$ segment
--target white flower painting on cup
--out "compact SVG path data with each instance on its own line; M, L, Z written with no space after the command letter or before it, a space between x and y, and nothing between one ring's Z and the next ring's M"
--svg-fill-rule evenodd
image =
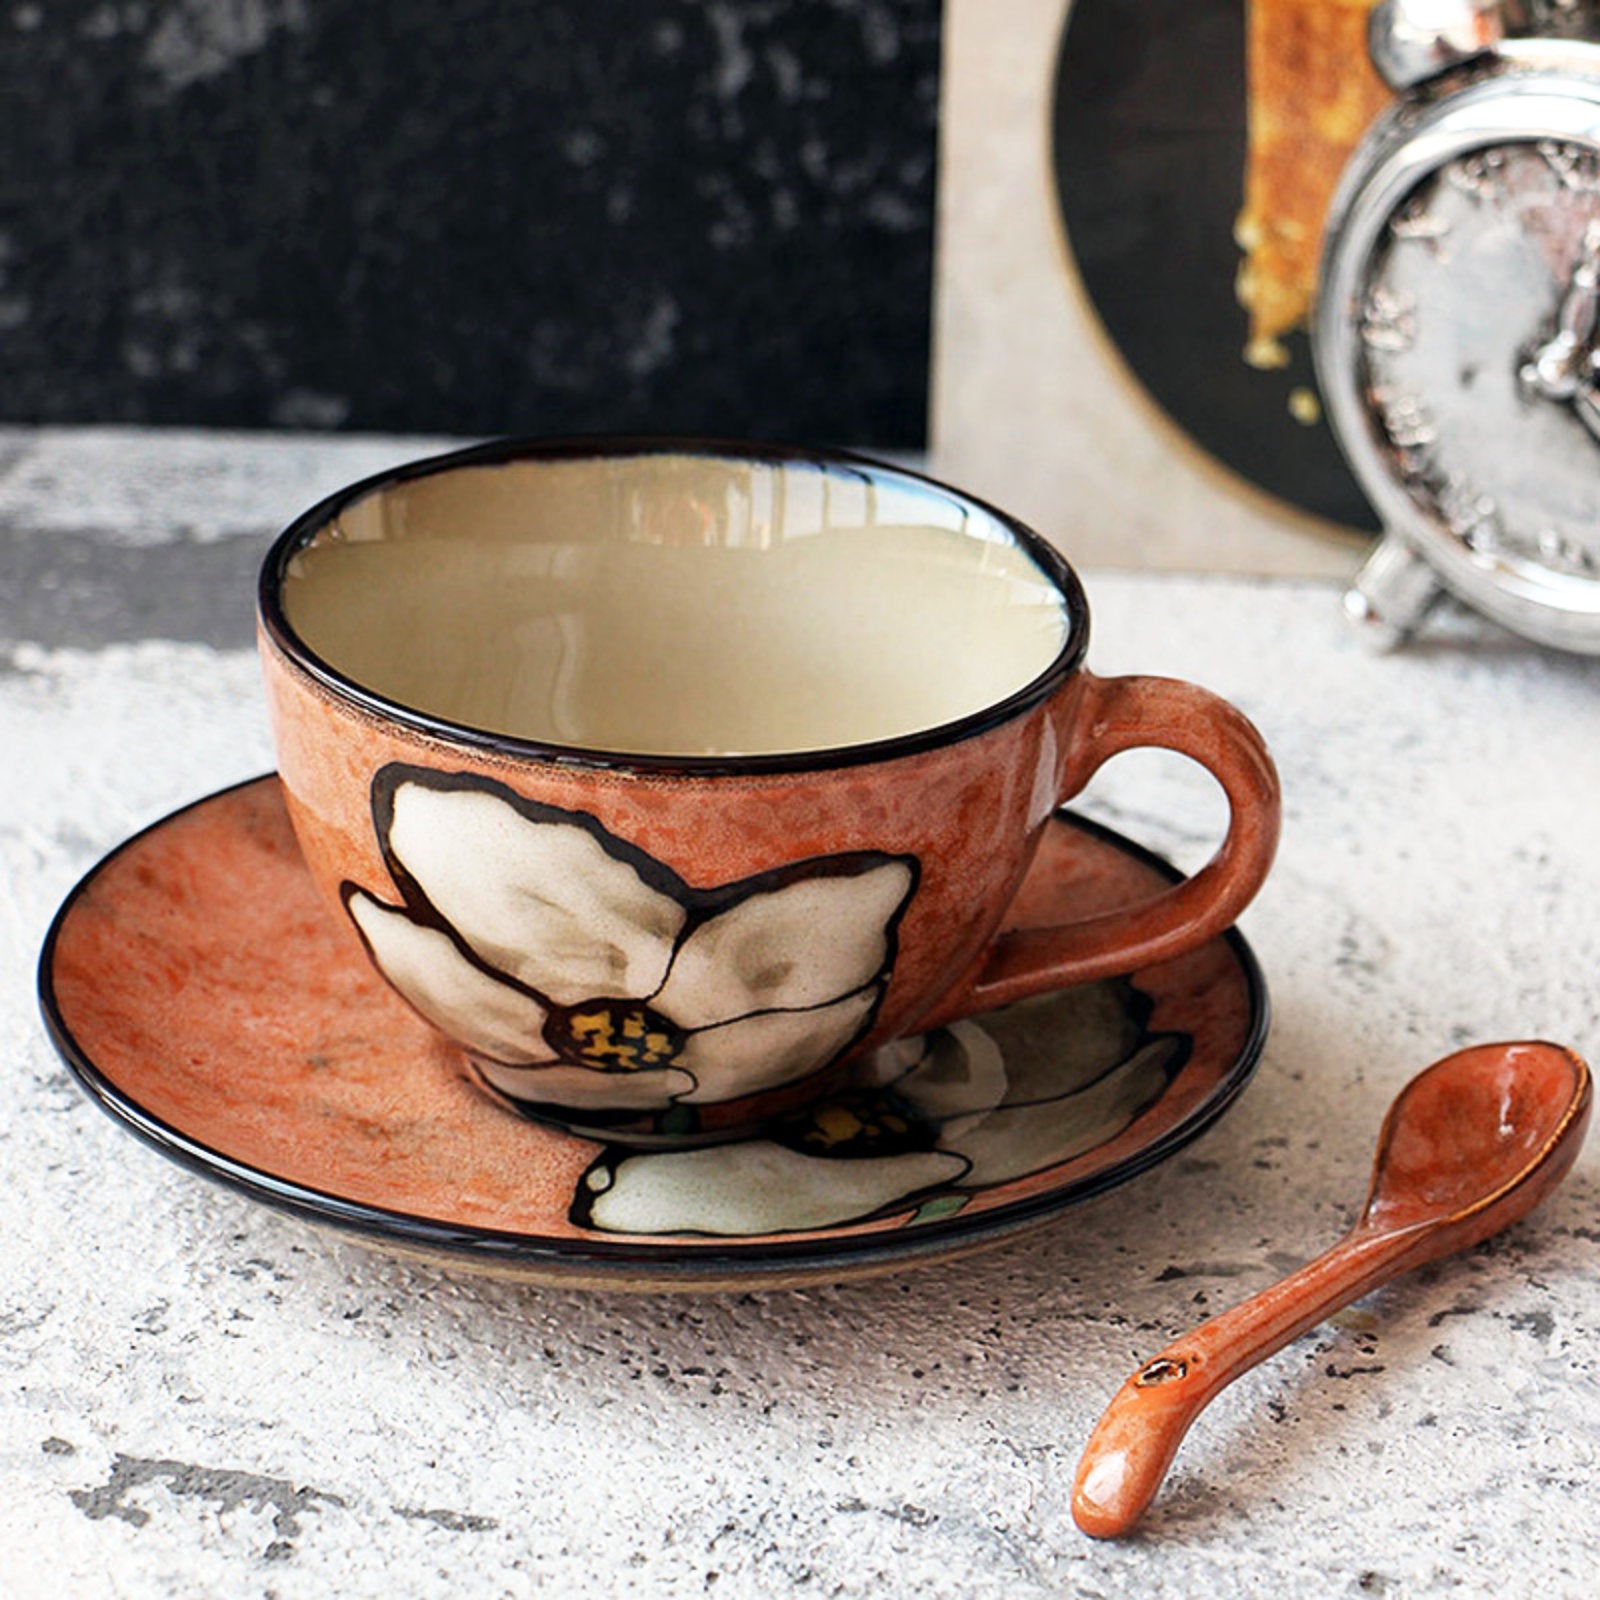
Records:
M357 884L345 884L344 903L379 970L420 1015L464 1046L489 1086L522 1105L599 1113L651 1113L709 1105L780 1087L823 1070L863 1038L872 1026L894 963L897 926L916 888L915 858L865 851L819 856L719 886L698 888L588 815L526 800L485 777L394 765L374 780L373 809L381 846L402 903L390 904Z

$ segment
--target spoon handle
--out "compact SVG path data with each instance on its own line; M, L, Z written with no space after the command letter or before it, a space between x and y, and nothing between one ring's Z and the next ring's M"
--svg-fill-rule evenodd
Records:
M1131 1529L1155 1495L1188 1428L1207 1404L1228 1384L1328 1316L1418 1262L1417 1240L1410 1232L1374 1233L1358 1227L1331 1248L1292 1274L1170 1344L1123 1383L1093 1431L1078 1467L1072 1505L1073 1517L1084 1533L1101 1538L1118 1537Z

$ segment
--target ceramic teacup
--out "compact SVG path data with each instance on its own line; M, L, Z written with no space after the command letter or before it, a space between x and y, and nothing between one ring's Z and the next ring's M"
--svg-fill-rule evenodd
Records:
M1178 955L1230 925L1264 879L1276 845L1277 777L1259 735L1238 710L1195 686L1151 677L1097 678L1083 668L1089 617L1079 580L1051 546L1001 511L913 473L829 452L697 442L592 440L493 444L406 466L333 495L292 523L265 558L259 593L260 637L282 785L311 875L388 983L458 1049L481 1084L517 1110L606 1138L668 1143L720 1138L819 1095L860 1051L961 1015ZM1109 757L1133 746L1162 746L1195 758L1217 777L1231 805L1225 842L1199 875L1148 903L1047 930L997 934L1050 814Z

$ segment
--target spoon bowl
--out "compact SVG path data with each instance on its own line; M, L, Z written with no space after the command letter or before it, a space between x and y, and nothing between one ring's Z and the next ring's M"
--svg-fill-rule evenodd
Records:
M1562 1180L1577 1155L1588 1109L1589 1075L1586 1065L1568 1050L1542 1042L1471 1046L1434 1064L1413 1078L1392 1104L1381 1130L1362 1226L1388 1230L1429 1224L1445 1239L1452 1224L1464 1230L1462 1241L1449 1240L1441 1254L1488 1237L1536 1204Z
M1072 1510L1080 1529L1097 1538L1128 1533L1153 1498L1187 1429L1209 1401L1232 1381L1334 1312L1400 1273L1479 1243L1525 1215L1554 1190L1574 1163L1586 1132L1593 1095L1589 1068L1564 1047L1536 1041L1473 1046L1434 1063L1405 1085L1383 1121L1365 1207L1346 1236L1308 1265L1169 1345L1123 1384L1092 1433L1078 1468Z

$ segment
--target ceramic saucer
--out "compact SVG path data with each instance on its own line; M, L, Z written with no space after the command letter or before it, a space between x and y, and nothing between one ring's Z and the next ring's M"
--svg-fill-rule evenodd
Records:
M155 824L94 867L58 912L40 962L41 1005L57 1046L88 1093L115 1118L172 1158L253 1198L393 1249L540 1281L651 1289L760 1286L864 1275L988 1246L1157 1164L1201 1132L1230 1104L1253 1070L1266 1033L1266 993L1253 955L1235 932L1171 963L1036 999L885 1048L861 1063L851 1085L758 1136L707 1148L660 1152L599 1144L516 1117L470 1085L458 1060L370 970L348 933L317 899L289 827L277 778L264 777L207 798ZM1016 906L1017 925L1038 925L1152 896L1179 874L1112 831L1061 812L1052 822Z

